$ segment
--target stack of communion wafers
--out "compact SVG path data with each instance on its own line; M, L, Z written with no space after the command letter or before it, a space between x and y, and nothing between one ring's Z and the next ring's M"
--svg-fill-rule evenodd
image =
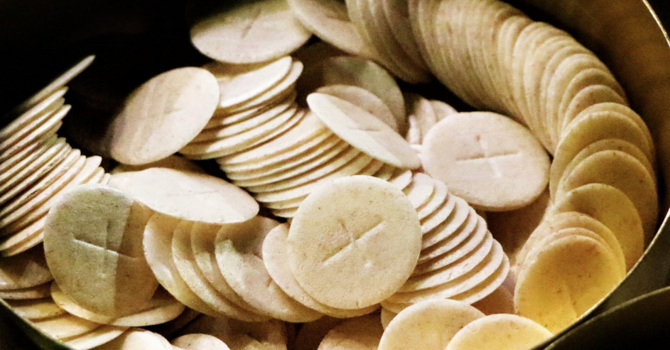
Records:
M97 156L89 157L82 155L80 150L72 148L63 137L59 138L56 134L71 107L64 104L64 96L67 90L64 85L92 62L93 57L89 57L74 67L46 88L12 112L16 118L0 132L0 206L0 255L11 256L19 254L39 244L43 238L43 227L45 218L49 209L62 193L76 185L91 182L106 183L109 178L100 166L101 158Z
M309 341L324 350L345 340L369 349L394 349L411 345L427 349L472 349L477 344L533 345L571 324L617 286L640 257L654 231L658 212L653 141L641 118L627 106L625 94L605 65L565 32L531 19L509 5L493 0L414 0L406 1L267 0L226 5L195 21L190 33L195 48L215 61L201 68L183 67L160 74L136 89L110 123L102 149L121 164L110 178L99 166L100 157L85 158L55 134L67 109L62 99L65 81L89 64L87 60L12 113L17 119L0 133L0 236L0 296L41 330L76 348L123 349L127 346L186 349L199 341L223 349L244 349L253 342L280 349L299 348ZM516 246L495 238L496 226L487 223L484 212L509 213L534 206L546 203L542 216ZM459 113L445 103L401 90L393 76L412 83L429 81L431 74L475 108L489 111ZM191 160L216 162L226 180L208 174ZM312 32L338 49L320 43L299 51ZM304 324L294 339L294 322ZM194 332L215 336L195 339Z

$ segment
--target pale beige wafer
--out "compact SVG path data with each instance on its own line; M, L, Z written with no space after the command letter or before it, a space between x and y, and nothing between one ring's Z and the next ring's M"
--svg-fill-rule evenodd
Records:
M66 142L64 138L58 138L54 144L48 146L48 150L40 155L33 163L27 166L17 173L0 187L0 203L5 203L17 194L24 190L37 181L49 171L55 167L70 153L72 149Z
M70 314L64 314L55 317L34 322L33 325L42 332L47 334L55 338L64 339L70 338L82 335L102 326L98 323L86 320Z
M553 124L556 131L560 131L562 126L561 124L562 120L559 111L561 100L565 91L573 77L582 70L590 68L597 68L607 70L606 66L592 53L579 53L568 56L563 61L559 63L547 86L548 91L546 97L544 117ZM557 139L552 140L556 143ZM557 134L552 137L558 137Z
M280 223L270 219L256 216L256 224L247 231L239 233L232 237L228 236L221 232L217 236L215 244L216 248L216 258L220 269L228 284L248 303L266 315L289 322L307 322L319 318L322 314L306 307L285 294L278 285L274 282L266 269L261 256L263 240L270 230Z
M173 155L155 162L137 166L123 164L119 164L113 168L110 172L111 175L118 173L137 171L139 171L155 167L178 169L195 172L205 172L198 164L188 159L178 155Z
M527 242L517 254L516 263L520 266L524 264L526 258L532 248L553 232L572 227L581 227L597 234L604 240L615 256L619 265L621 271L626 272L626 263L623 251L619 242L614 234L609 228L599 221L588 215L578 212L572 212L568 211L560 213L553 213L547 216L543 222L538 226L528 238Z
M527 262L518 277L514 296L516 313L534 320L553 332L557 332L572 323L596 304L622 280L617 272L615 257L602 244L590 238L581 236L573 236L559 239L539 248L527 258Z
M238 306L255 314L261 313L246 302L232 289L223 276L216 260L214 241L215 242L218 231L229 232L246 231L250 225L254 225L255 220L250 220L245 222L232 224L218 225L194 223L191 232L191 247L195 261L200 271L203 275L221 295Z
M562 117L559 123L561 129L569 123L576 114L568 113L569 108L575 110L569 106L577 101L574 101L582 98L577 96L582 94L588 88L599 85L609 87L614 93L620 97L617 101L623 104L627 104L625 93L614 77L611 72L598 68L588 68L582 70L575 75L565 91L559 106L559 115ZM585 108L581 108L577 113L581 112Z
M349 319L330 330L325 336L319 345L318 350L334 350L338 349L365 350L374 350L378 349L379 342L384 332L378 314L373 314L365 316Z
M247 193L223 180L210 175L163 168L152 168L137 172L117 174L112 177L111 185L120 189L131 195L138 201L158 212L188 220L209 223L226 223L243 222L255 216L259 210L258 205Z
M554 210L558 213L570 211L576 211L590 216L604 224L613 232L620 244L624 254L627 269L631 268L638 260L642 254L644 245L644 232L640 218L634 205L623 192L613 187L603 184L588 184L572 190L559 202L557 202Z
M339 154L332 158L323 164L317 164L314 168L303 171L299 171L293 172L289 171L287 175L293 175L285 179L281 176L277 178L277 181L273 181L269 183L251 186L242 186L249 191L256 193L273 192L296 187L321 178L336 171L341 168L345 168L350 164L355 164L359 162L368 164L374 160L374 159L352 147L349 147Z
M634 122L625 116L613 111L606 111L592 112L587 109L574 119L562 135L561 140L556 149L555 156L552 162L551 169L551 179L560 180L565 169L573 158L583 149L594 142L605 139L615 138L630 142L641 150L650 161L653 159L652 146L648 142L641 128ZM550 182L550 189L555 194L558 183Z
M371 92L381 99L388 106L395 117L401 135L406 132L406 116L405 103L400 89L391 75L376 63L362 58L341 56L329 58L305 71L297 87L299 94L306 96L322 86L339 84L359 86Z
M279 115L283 112L298 105L292 104L288 105L284 104L279 104L279 105L259 114L240 122L224 126L220 128L215 128L204 130L197 135L192 141L196 143L203 142L209 142L240 134L249 131L266 123Z
M290 90L288 94L281 93L279 96L259 105L247 108L247 109L236 111L221 110L217 109L214 114L205 127L203 131L220 128L236 124L245 121L269 110L275 108L282 108L279 106L289 106L295 102L297 94L294 90Z
M308 112L302 120L287 132L268 142L257 146L244 152L239 153L217 159L217 162L225 169L236 170L235 165L239 165L251 163L256 163L268 159L274 158L280 155L294 155L290 152L301 152L303 147L311 147L312 142L320 142L324 139L332 135L324 124L313 114Z
M396 63L400 69L397 74L401 79L411 83L425 83L430 81L432 77L430 72L421 59L416 59L418 52L405 50L394 34L401 30L399 27L404 22L402 20L398 22L389 22L387 16L389 8L391 2L387 1L377 2L367 0L367 12L364 12L364 16L370 16L369 21L373 23L375 28L374 33L380 34L377 41L381 41L384 47L385 56ZM409 26L408 19L405 17L406 28L408 31L404 33L404 37L408 43L416 45L411 37L411 29ZM407 11L407 5L400 2L394 6ZM413 53L416 57L411 57Z
M381 120L397 132L399 129L394 116L389 107L376 95L369 91L359 86L349 85L335 84L321 87L316 90L316 92L323 93L343 99L360 107Z
M9 290L14 290L28 288L44 284L52 280L53 277L47 265L44 255L44 250L42 246L37 246L21 254L8 258L4 258L0 259L0 290L4 291Z
M353 148L347 143L331 133L330 137L302 152L287 158L283 155L279 155L263 163L270 163L259 168L258 164L248 166L246 170L236 171L229 170L225 172L232 181L247 180L253 181L260 178L279 176L284 173L288 173L300 169L311 166L312 162L326 161L348 149Z
M514 307L513 296L509 290L505 286L500 286L492 293L471 305L487 315L498 314L514 314Z
M386 329L394 317L398 314L383 307L381 309L380 319L383 329Z
M572 120L574 120L582 111L591 106L602 103L614 103L623 105L627 104L626 100L615 90L609 86L600 84L587 87L579 92L570 103L564 114L562 121L562 130L566 128Z
M185 307L164 290L159 288L151 299L136 312L132 314L119 317L112 317L89 311L76 303L67 295L61 291L57 283L53 282L51 286L51 295L56 305L69 313L87 320L107 325L129 327L138 327L152 325L167 322L176 318L184 311Z
M393 303L415 303L429 299L444 298L450 298L466 292L475 288L481 283L485 281L491 276L495 275L500 268L505 266L509 266L508 260L497 243L494 243L494 249L498 249L503 254L494 253L493 249L477 266L477 267L454 279L426 289L419 290L408 292L397 292L386 300ZM498 287L497 284L494 289Z
M396 170L392 176L388 181L397 188L403 190L412 183L413 176L413 172L410 170L405 170L400 168L396 168Z
M413 35L409 15L409 10L408 1L383 1L383 8L386 20L390 24L390 28L396 40L413 62L420 67L427 69L424 60L421 56L417 42Z
M110 155L121 163L136 165L150 163L166 157L176 152L192 140L205 126L216 108L219 97L219 88L215 77L209 72L201 68L185 67L165 72L150 79L134 91L126 101L123 108L115 116L108 132Z
M4 115L3 118L13 118L23 114L27 111L46 99L49 96L55 93L69 82L83 71L94 61L95 57L94 55L89 55L82 59L57 77L42 89Z
M430 300L409 307L399 313L388 325L380 341L379 350L404 349L409 343L413 346L428 350L444 349L457 332L467 324L485 315L473 307L464 303L450 300Z
M263 243L263 261L271 277L280 288L290 296L304 305L325 314L333 317L346 318L359 316L370 313L377 309L377 305L355 310L340 309L331 307L317 301L305 291L295 278L290 266L288 252L287 240L289 232L289 227L286 223L276 227L268 233Z
M296 215L298 207L287 207L289 208L277 209L271 209L270 211L274 216L283 218L292 219Z
M243 103L261 94L277 84L288 75L292 65L293 60L289 55L273 61L247 65L231 64L226 64L218 62L213 62L202 66L215 76L219 85L220 94L218 107L226 108Z
M423 140L423 137L427 132L438 120L434 110L431 105L429 100L417 94L409 92L404 92L403 94L405 100L410 127L405 138L411 144L421 144Z
M161 335L147 330L136 328L131 328L119 336L109 342L102 345L96 348L102 350L122 350L143 349L172 350L170 343Z
M322 187L311 193L301 205L293 221L288 238L289 261L296 278L305 291L320 302L330 306L348 309L360 308L375 304L393 293L409 277L418 257L420 246L420 228L417 215L404 194L383 180L362 176L356 176L334 181L331 186ZM366 276L386 276L369 280L361 279L362 273ZM316 237L311 233L315 230L321 234ZM315 244L319 244L320 250L314 251ZM393 234L397 229L402 235ZM324 213L329 213L329 217L324 217Z
M312 322L303 324L296 335L295 350L313 350L317 349L321 341L329 331L346 320L327 316L321 318Z
M54 135L49 135L41 138L35 142L27 146L17 153L6 160L0 163L0 184L5 182L8 179L12 177L19 171L29 164L48 149L48 145L53 144L58 136Z
M497 350L520 349L531 348L554 336L551 332L539 324L527 318L515 315L491 315L473 321L464 327L454 336L447 346L445 350L463 350L486 349Z
M229 346L231 350L277 350L286 349L287 341L285 323L278 320L273 320L249 323L227 318L217 318L201 315L179 332L178 335L196 333L210 334L221 340Z
M92 331L76 337L63 341L66 345L78 350L83 350L95 348L111 341L122 334L128 329L127 327L107 326L106 325L97 328Z
M191 243L191 235L193 222L184 220L178 224L173 233L171 247L173 260L178 272L184 281L193 292L213 309L225 316L243 320L258 321L263 321L268 318L238 306L228 299L213 286L206 278L200 270L193 254Z
M494 292L498 288L503 285L509 274L510 268L509 261L505 255L503 262L494 273L472 288L466 291L451 297L452 300L464 302L469 304L473 304L485 298Z
M86 158L83 168L71 179L62 187L56 191L47 190L29 202L29 204L43 201L39 205L34 207L26 206L12 213L1 221L10 223L5 228L10 232L17 232L45 215L53 205L62 193L75 186L84 183L102 183L105 173L103 168L98 166L101 162L101 158L96 156Z
M214 336L200 333L194 333L192 334L184 335L174 339L171 342L172 345L181 349L188 350L230 350L230 348L222 341Z
M32 287L4 291L0 290L0 298L7 300L21 300L40 299L48 297L51 295L50 291L50 287L51 283L48 282L43 284Z
M467 225L472 229L477 222L476 214L472 208L462 199L454 195L450 194L445 202L436 212L422 220L422 230L423 234L422 241L422 249L426 249L452 236L459 230L465 230Z
M188 158L201 160L221 157L245 150L253 147L271 139L291 128L301 120L305 113L295 108L291 108L271 120L262 126L248 131L248 132L209 142L193 143L187 145L179 151Z
M221 315L209 306L190 289L179 273L172 258L171 249L171 243L173 234L175 229L181 220L164 215L159 213L155 213L148 222L143 235L143 243L145 256L148 263L160 284L179 301L188 307L202 313L216 317Z
M150 299L158 285L144 257L142 249L141 233L151 214L150 210L142 206L121 192L104 185L86 184L74 188L66 193L55 203L46 218L44 229L44 239L45 255L50 268L59 285L75 302L92 311L112 316L129 314L136 311ZM92 278L95 284L88 280Z
M366 57L374 57L376 54L370 44L364 41L354 25L349 18L346 6L343 2L332 0L287 0L295 15L301 22L306 27L322 40L349 54Z
M426 218L430 215L434 213L443 206L443 204L447 203L449 194L447 186L443 182L432 179L435 187L435 190L429 199L430 200L417 209L420 221Z
M308 195L303 195L305 196L298 197L294 199L291 199L284 201L271 202L263 203L264 208L279 210L288 209L292 209L297 210L298 207L307 196Z
M43 120L36 121L37 124L34 129L25 135L22 133L18 133L6 141L9 142L16 141L0 154L0 161L4 161L4 160L14 156L22 150L41 139L54 135L59 130L63 123L62 120L71 109L71 105L64 105L57 110L43 117L45 119ZM16 135L21 136L14 139Z
M609 102L606 102L593 105L582 111L585 114L593 112L607 111L611 111L619 113L627 117L631 120L637 124L642 131L646 140L649 145L654 145L654 141L648 127L640 116L640 115L630 108L629 106L617 103ZM655 163L655 156L648 160L653 163ZM653 156L654 152L653 146L651 150Z
M455 115L442 120L431 129L425 139L422 157L424 169L433 177L446 183L450 187L450 192L461 197L476 207L491 210L507 210L519 208L532 202L541 194L549 180L549 158L540 144L526 128L501 115L485 112L474 112Z
M549 216L552 206L550 195L548 189L545 190L536 201L525 207L513 211L501 212L488 212L486 218L489 229L496 240L502 245L503 249L510 259L512 265L516 265L517 254L522 248L527 239L544 219Z
M360 155L367 156L355 148L351 147L345 142L341 142L335 146L307 161L284 170L280 166L278 171L266 172L259 174L256 172L251 173L246 177L239 175L231 176L235 185L243 187L252 192L265 192L293 187L290 183L298 178L303 181L309 181L320 177L333 171L346 164ZM287 185L280 185L285 182Z
M434 256L418 264L413 272L413 276L419 276L456 263L460 259L469 254L479 249L490 250L493 244L492 236L488 233L481 234L481 226L473 228L480 231L475 231L467 225L463 226L462 231L456 231L453 238L444 240L444 243L440 242L434 247L445 246L444 252L435 252ZM426 255L433 256L430 253L432 246L426 250Z
M282 101L294 99L292 98L295 93L295 86L297 81L302 74L304 65L298 61L294 61L288 74L288 75L277 84L261 94L256 96L252 99L241 104L230 107L217 109L217 113L234 113L265 105L270 105L277 104Z
M385 164L375 172L372 176L386 181L390 179L393 175L395 171L397 168L389 164Z
M348 164L323 177L302 185L284 190L254 194L254 198L261 203L295 199L309 194L316 189L335 180L345 177L356 175L372 175L382 168L384 164L380 161L360 156Z
M419 265L450 251L458 246L460 254L449 254L451 259L456 259L461 257L465 253L477 246L486 237L490 235L487 229L485 220L471 209L471 212L465 224L459 228L460 230L454 232L450 235L443 238L438 242L428 247L423 247L421 256L419 260ZM467 242L466 245L461 243Z
M28 189L12 199L4 208L0 209L0 228L6 227L8 223L12 222L11 217L17 217L35 209L41 203L51 197L54 193L58 192L80 172L82 171L87 162L87 157L81 155L80 150L72 150L71 155L75 157L74 162L63 162L53 169ZM101 157L96 157L97 163L91 164L91 168L95 168L100 165Z
M37 245L43 241L44 233L44 226L46 219L46 215L44 215L26 227L11 235L5 238L0 241L0 255L3 257L10 257L21 253Z
M190 30L191 41L196 48L206 56L219 61L240 64L254 63L274 60L291 53L307 42L311 34L294 15L286 0L263 0L250 3L240 1L220 6L214 12L196 21Z
M620 151L632 156L640 162L645 168L654 181L657 182L654 167L639 148L630 142L621 139L613 138L611 139L605 139L594 142L590 144L579 152L574 157L566 167L562 174L555 173L551 174L552 176L565 175L569 175L575 167L581 163L585 159L595 153L608 150L616 151ZM560 179L549 180L560 185Z
M385 124L364 110L348 102L332 96L318 93L308 95L308 103L317 116L337 135L355 147L375 158L398 167L414 169L419 167L421 162L414 152L402 137Z
M32 132L52 117L56 111L62 107L64 102L63 96L67 92L67 88L62 87L48 95L45 99L29 109L25 113L14 120L9 124L0 130L0 153L3 154L16 142Z
M403 286L399 290L399 292L406 292L429 288L451 280L460 276L475 268L481 262L490 254L503 254L499 245L495 246L493 238L489 236L480 243L480 245L452 263L441 267L437 267L433 270L419 275L415 274L407 280Z
M654 179L641 162L624 152L614 150L597 152L581 161L569 174L565 174L557 189L556 197L560 198L570 190L589 183L601 183L610 185L625 193L635 206L642 222L646 242L650 242L656 230L656 224L658 213L658 197Z
M22 300L6 300L7 303L18 316L31 321L44 319L62 315L68 312L61 308L50 298L42 298L44 299Z
M620 268L621 265L616 256L614 256L614 251L605 239L598 234L590 230L580 227L569 227L555 230L531 247L527 256L532 256L535 250L537 250L553 242L565 237L578 236L591 238L604 246L606 250L617 259L617 265L615 270L621 280L625 277L626 273L625 269ZM530 263L528 260L524 262ZM524 269L522 265L520 269Z
M418 209L429 202L434 193L436 189L435 183L430 176L420 173L415 173L412 179L412 183L406 188L402 190L406 194L412 205L418 212Z

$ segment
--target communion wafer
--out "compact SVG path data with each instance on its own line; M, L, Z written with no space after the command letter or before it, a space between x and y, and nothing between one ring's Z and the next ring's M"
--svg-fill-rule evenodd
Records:
M495 211L515 209L529 204L541 194L549 180L549 158L540 144L527 129L509 119L497 114L484 112L474 112L455 115L442 120L430 130L424 141L423 164L429 175L448 184L451 193L456 194L477 207Z
M256 63L273 60L289 54L300 47L311 37L311 33L300 23L291 10L286 0L262 0L251 2L237 1L220 6L215 12L196 21L190 30L191 40L194 46L203 54L218 61L240 64Z
M364 176L354 176L334 181L330 186L320 187L311 193L300 206L290 228L288 239L289 262L296 278L305 291L320 302L329 306L346 309L358 309L375 304L389 296L407 279L416 263L420 249L420 228L417 214L404 194L383 180Z
M548 330L537 323L527 318L509 314L507 315L492 315L483 317L468 324L455 335L446 347L447 350L466 350L483 349L502 350L523 349L530 348L541 343L545 340L550 338L553 334Z
M323 304L316 300L305 291L295 278L291 269L289 261L287 243L289 229L287 224L281 224L270 231L263 241L263 261L272 279L290 296L304 305L310 308L318 311L326 315L343 318L355 317L370 313L377 309L377 305L372 306L356 310L350 310L334 308Z
M429 350L445 349L449 342L460 329L469 323L485 315L468 304L451 300L442 299L427 301L410 306L398 313L388 325L383 334L379 346L379 350L404 349L407 344Z
M255 97L268 90L288 75L292 65L292 60L290 56L286 56L271 62L246 65L227 64L216 62L209 63L203 67L212 73L216 78L219 85L220 96L218 107L222 108L226 108L243 103Z
M29 320L37 320L49 318L65 314L68 312L61 308L50 298L42 298L44 299L22 300L6 300L7 303L17 315Z
M373 314L355 318L349 319L330 330L325 336L319 345L318 350L334 350L343 349L360 350L374 350L378 349L379 342L383 333L383 329L378 314Z
M476 308L487 315L498 314L514 314L514 305L513 296L507 287L501 285L494 291L482 299L472 304Z
M334 85L328 85L315 90L318 92L328 94L350 102L364 109L371 114L374 115L388 125L397 132L399 129L396 121L390 109L381 99L371 92L363 88L352 85L344 85L336 84Z
M286 349L287 340L286 335L285 323L278 320L272 320L261 322L243 322L223 317L217 318L201 315L179 332L177 336L194 333L200 333L212 335L221 340L228 345L231 350L279 350Z
M113 176L110 182L111 186L118 188L131 195L138 201L158 212L187 220L220 224L246 221L256 215L259 209L258 204L245 192L221 179L205 174L162 168L151 168L142 171L117 174Z
M211 335L199 333L192 333L194 334L189 334L178 337L172 340L171 344L182 349L187 350L231 350L224 342L217 338Z
M303 305L293 299L283 292L281 288L272 280L261 258L263 240L272 229L279 224L277 221L259 216L254 219L256 223L248 231L240 233L232 237L220 231L217 235L215 244L216 259L223 276L231 287L247 302L265 315L289 322L307 322L320 318L322 314Z
M145 349L168 350L172 350L170 343L163 337L159 334L141 329L132 328L113 340L99 347L100 350L122 350Z
M244 320L263 320L266 318L251 310L245 309L232 302L213 285L209 281L200 270L194 257L191 242L191 238L193 222L183 220L175 228L173 234L171 248L172 257L175 265L180 275L184 281L193 292L208 305L222 315Z
M145 260L142 248L141 233L149 218L150 212L121 192L103 185L87 184L75 188L65 194L50 210L45 223L44 246L46 259L54 277L63 290L79 304L92 311L110 315L123 315L136 311L152 297L158 284Z
M634 205L623 192L609 185L595 183L578 187L567 193L565 197L555 204L554 211L558 213L574 211L588 215L601 222L614 233L623 251L627 269L630 270L642 255L644 244L644 232L640 217Z
M202 68L186 67L172 70L161 74L151 79L135 90L126 101L122 110L115 116L108 132L110 153L113 158L122 163L136 165L153 162L169 156L187 144L203 129L214 112L219 98L219 89L215 76Z
M0 259L0 291L28 288L44 284L53 279L52 275L47 265L44 255L44 251L42 246L38 246L13 257Z
M421 162L414 152L402 137L381 121L361 108L339 98L319 93L313 93L308 96L308 104L314 112L335 134L363 152L381 161L399 167L413 169L418 168Z
M18 289L4 290L0 290L0 298L8 300L21 300L40 299L45 298L50 296L50 287L51 283L49 282L36 286Z
M179 302L163 289L158 289L154 296L135 312L131 314L119 317L108 316L92 312L82 307L73 301L70 297L63 293L57 283L52 283L51 288L51 293L53 300L58 307L71 314L93 322L115 326L134 327L139 327L163 323L173 320L183 313L185 306Z
M557 332L572 323L596 304L621 281L615 258L604 245L590 238L582 236L570 236L553 241L535 250L519 273L515 290L515 309L518 315L530 318L553 332Z
M107 343L123 334L128 329L127 327L109 326L103 325L89 332L76 337L71 338L63 341L65 344L75 349L82 350L91 349Z

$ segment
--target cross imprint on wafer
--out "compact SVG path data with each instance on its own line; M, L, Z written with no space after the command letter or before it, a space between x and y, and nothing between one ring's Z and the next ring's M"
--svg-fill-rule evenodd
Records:
M338 219L338 222L343 231L344 235L348 236L349 241L343 246L339 248L335 248L323 261L324 264L328 264L332 260L338 256L340 256L345 253L345 251L353 249L354 246L358 245L358 242L365 239L366 237L373 236L381 231L384 227L384 220L380 218L376 218L375 223L368 229L362 230L362 232L358 234L351 230L347 228L346 223L343 219Z
M246 38L254 24L260 16L262 12L262 8L258 7L254 12L252 17L248 19L248 20L242 32L241 37L242 39Z
M502 173L498 164L496 161L501 158L519 155L519 152L503 152L499 154L489 153L490 151L488 143L477 134L476 138L479 145L481 149L483 154L482 156L463 159L458 159L457 162L482 161L486 161L490 167L496 177L502 177Z

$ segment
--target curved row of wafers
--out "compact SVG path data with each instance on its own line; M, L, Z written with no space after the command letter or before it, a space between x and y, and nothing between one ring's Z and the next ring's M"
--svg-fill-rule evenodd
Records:
M89 157L82 155L80 150L74 149L61 137L56 134L71 107L64 104L64 96L67 90L63 85L91 63L93 57L89 57L24 104L18 116L0 132L0 206L0 256L11 256L21 253L37 245L42 241L44 220L52 204L59 198L59 194L75 185L92 182L105 183L110 179L101 166L102 157L96 156Z

